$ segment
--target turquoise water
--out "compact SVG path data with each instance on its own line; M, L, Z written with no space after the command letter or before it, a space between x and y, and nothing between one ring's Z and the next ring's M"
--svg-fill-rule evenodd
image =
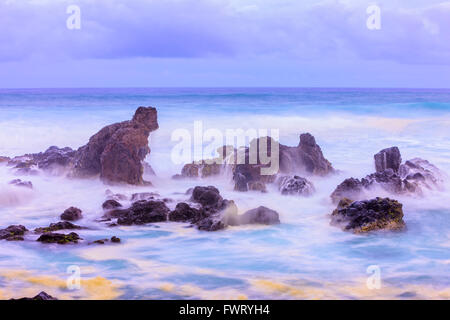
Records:
M384 232L361 236L349 234L329 225L329 214L334 209L328 197L338 183L350 176L360 177L373 171L373 155L381 149L395 145L400 148L404 160L415 157L426 158L446 172L450 172L450 90L311 89L68 89L0 90L0 155L10 156L42 151L51 145L79 147L104 125L130 119L138 106L157 106L160 129L151 134L149 161L157 173L153 188L115 187L114 192L156 191L177 201L185 200L182 192L195 185L217 185L226 199L234 199L241 213L262 204L280 212L281 225L275 226L234 227L217 233L200 232L183 224L169 223L137 227L108 228L94 221L100 216L107 186L96 180L79 181L49 176L29 177L35 187L33 191L12 190L5 184L14 177L5 166L0 166L0 227L21 223L30 229L54 222L64 209L73 205L83 209L86 217L78 223L92 228L79 233L86 241L77 246L45 246L29 239L23 243L0 242L0 299L43 290L63 298L169 299L174 298L271 298L280 299L323 298L450 298L450 209L448 188L442 192L431 192L424 198L398 198L404 205L406 231L399 233ZM180 128L192 131L194 121L202 121L204 129L279 129L281 143L297 146L299 133L311 132L327 157L341 173L327 178L311 178L318 192L311 198L283 197L273 190L266 194L235 192L228 176L205 181L172 181L169 176L179 172L181 165L172 163L170 153L177 142L171 141L172 131ZM83 282L80 290L68 290L65 285L69 265L80 266ZM369 290L366 285L369 265L377 265L381 271L381 289ZM89 246L85 242L117 235L124 241L121 245Z

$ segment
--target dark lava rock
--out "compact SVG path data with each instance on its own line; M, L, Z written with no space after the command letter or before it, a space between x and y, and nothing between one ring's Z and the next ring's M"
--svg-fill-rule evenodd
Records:
M341 200L337 208L331 215L331 224L339 226L345 231L351 231L355 233L363 233L371 231L384 229L389 230L400 230L404 228L405 224L403 220L403 215L402 204L395 200L392 200L388 198L380 198L378 197L371 200L357 201L353 202L348 199Z
M20 187L25 187L31 189L33 188L32 182L28 181L23 181L20 179L15 179L11 181L10 180L9 184L14 185Z
M401 166L402 160L400 152L398 147L392 147L390 148L384 149L374 155L375 164L376 172L382 172L387 169L392 169L396 174Z
M123 206L117 201L112 199L108 200L107 200L102 204L102 208L105 210L109 210L118 208Z
M115 236L111 237L111 242L116 243L120 243L121 241L121 239Z
M279 216L278 212L275 211L261 205L260 207L250 210L239 216L239 224L243 225L244 224L262 224L267 225L278 224L280 223Z
M170 210L163 201L155 201L151 200L149 201L142 200L134 203L129 209L123 210L114 210L113 213L118 215L117 223L120 225L140 225L149 223L162 222L167 221L167 216Z
M59 148L55 146L50 146L45 152L32 155L34 161L40 169L46 170L50 169L54 169L56 167L67 167L71 165L73 161L75 155L75 151L68 147L63 148Z
M52 232L60 230L74 230L85 229L82 227L74 224L68 221L63 221L61 222L56 223L52 223L47 227L37 228L33 231L36 233L45 233Z
M282 195L293 195L308 196L312 195L315 191L313 184L305 178L297 176L288 176L279 178L279 189Z
M379 152L375 157L377 172L368 175L364 178L360 179L351 178L347 179L339 185L331 195L333 202L337 202L343 197L359 200L366 198L368 191L373 191L378 187L389 193L407 195L409 194L422 195L424 190L439 190L443 188L444 179L443 181L444 174L436 167L427 161L419 158L415 158L407 161L397 167L397 162L402 160L398 148L394 147L393 148L385 149Z
M182 202L177 204L175 209L169 213L169 220L171 221L182 222L192 222L196 221L200 219L202 214L202 210L190 207L187 203Z
M43 291L36 295L36 296L31 298L29 297L25 297L17 299L10 299L13 300L25 300L23 301L30 300L58 300L57 298L53 297L45 292Z
M52 233L45 233L40 236L37 240L37 241L45 243L52 243L63 244L74 243L78 243L78 240L82 240L81 239L78 234L77 234L73 232L68 234Z
M71 221L75 221L80 219L84 216L82 216L82 211L79 209L75 207L70 207L63 212L60 217L63 220Z
M222 230L228 226L238 225L238 221L237 208L234 201L223 199L218 189L213 186L204 187L202 186L196 186L192 192L191 201L198 203L202 206L200 219L199 219L193 223L197 226L199 230L212 231Z
M100 175L101 179L110 183L126 183L136 185L144 185L143 174L144 168L142 162L146 156L150 153L148 138L150 133L158 129L157 112L155 108L151 107L138 107L132 120L113 124L105 127L90 138L88 144L78 149L75 156L73 175L80 177Z
M24 240L23 236L28 230L27 228L21 225L12 225L4 229L0 229L0 240L16 241L20 241Z

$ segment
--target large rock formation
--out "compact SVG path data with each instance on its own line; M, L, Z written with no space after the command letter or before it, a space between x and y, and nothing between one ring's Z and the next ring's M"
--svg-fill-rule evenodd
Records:
M143 167L142 162L146 156L150 151L148 144L148 137L150 133L158 128L156 109L151 107L141 107L137 109L132 120L113 124L105 127L96 134L90 138L88 144L78 149L75 156L74 163L74 175L80 177L90 176L100 174L101 179L107 182L123 182L131 184L143 184Z
M315 139L310 133L300 134L300 140L299 145L295 147L291 147L280 144L276 141L269 137L260 138L251 141L249 148L244 148L244 155L245 163L235 165L233 171L233 178L235 182L235 190L242 191L248 191L249 185L255 182L266 183L270 183L274 182L278 174L300 174L308 176L317 175L323 176L335 172L330 162L324 157L320 147L316 143ZM249 159L256 159L256 163L252 163ZM278 161L278 165L273 163L273 161ZM262 156L267 159L261 159ZM238 154L237 159L240 159ZM270 159L269 163L266 162Z
M102 180L109 183L125 183L137 185L145 183L142 176L144 171L143 160L150 152L148 141L149 133L158 129L156 108L151 107L138 107L131 121L126 121L106 126L90 138L89 143L75 151L70 148L59 148L55 146L50 147L44 152L33 154L28 154L10 159L4 158L17 174L38 174L37 169L46 170L62 169L69 171L71 177L89 177L99 175ZM148 172L151 168L147 165Z
M398 148L394 147L393 148L385 149L375 155L375 164L377 172L371 174L362 179L350 178L343 181L334 191L331 195L332 200L337 203L341 198L348 198L356 200L360 200L366 198L374 190L380 188L386 192L397 195L402 194L409 194L422 195L424 190L442 189L444 174L436 167L427 161L419 158L415 158L407 161L401 165L401 156Z
M339 226L345 231L350 231L354 233L363 233L382 229L393 230L400 230L404 228L405 224L403 220L403 215L402 204L397 201L386 198L382 199L377 197L376 199L360 201L356 201L354 202L348 199L341 199L336 210L335 209L331 216L331 224L334 225Z
M263 206L247 211L238 217L238 221L240 225L251 224L262 224L266 225L279 224L280 222L279 216L278 212Z

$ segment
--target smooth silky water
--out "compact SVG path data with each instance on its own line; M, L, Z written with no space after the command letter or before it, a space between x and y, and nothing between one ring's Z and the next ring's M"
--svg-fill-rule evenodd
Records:
M381 149L395 145L399 147L404 161L417 156L426 159L450 174L450 90L284 89L49 89L45 90L0 90L0 155L12 156L43 151L52 145L78 148L105 125L130 119L138 105L157 107L160 128L151 134L149 161L158 177L148 177L154 187L106 186L97 179L75 180L45 174L20 178L32 181L34 190L9 186L7 182L17 177L4 165L0 165L0 228L22 223L30 230L58 221L60 213L69 206L81 207L85 218L76 223L91 229L78 232L85 241L77 245L49 245L36 242L37 235L29 235L24 242L0 241L0 298L33 296L42 290L58 298L129 299L278 299L417 298L450 299L450 183L443 192L429 192L422 198L390 196L403 202L407 229L402 232L378 232L365 235L354 235L329 225L329 215L334 208L328 196L342 180L351 176L360 178L374 171L373 155ZM280 195L273 185L266 194L254 192L236 193L229 176L201 180L171 180L171 175L179 173L182 165L171 162L171 151L177 142L171 141L171 133L178 128L193 129L194 121L202 121L204 129L216 128L225 133L225 129L280 129L280 143L297 146L300 133L310 132L339 173L326 178L312 177L317 193L309 198ZM196 185L216 185L225 198L235 200L240 212L262 205L280 212L281 225L233 227L217 232L201 232L182 223L162 223L140 226L110 228L96 221L101 215L106 189L129 195L136 192L155 191L175 201L170 206L187 199L184 191ZM71 264L81 268L81 290L69 290L66 285L67 269ZM370 290L366 285L367 267L377 265L381 271L381 289ZM122 238L122 244L86 245L90 241L114 236ZM387 196L375 192L372 196Z

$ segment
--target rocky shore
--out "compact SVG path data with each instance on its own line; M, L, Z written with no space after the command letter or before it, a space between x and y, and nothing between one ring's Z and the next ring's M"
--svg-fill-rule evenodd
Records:
M315 195L316 187L311 181L314 177L326 177L337 172L324 156L314 137L308 133L302 133L297 146L285 146L269 137L253 139L248 147L237 150L229 146L220 147L218 161L208 161L186 164L175 178L190 180L199 184L189 189L181 202L162 197L156 192L140 192L128 196L107 190L105 199L99 199L103 212L98 213L98 223L111 227L177 222L185 223L202 231L217 231L249 224L274 225L281 223L280 214L273 209L261 206L242 212L233 200L224 198L215 186L203 186L198 182L205 178L223 175L231 171L231 182L236 192L258 191L268 193L268 185L274 185L280 194L289 197L307 197ZM155 174L149 165L143 161L150 152L148 142L149 134L158 128L157 111L152 107L139 107L131 120L113 124L105 127L91 137L87 144L75 150L53 146L40 153L23 155L12 158L0 157L0 165L7 165L16 175L31 178L41 172L66 175L73 179L98 177L106 184L124 184L140 186L151 186L151 182L143 180L144 169ZM332 225L357 234L380 230L401 230L405 228L403 208L401 203L388 197L376 196L380 190L392 196L400 195L423 196L425 190L441 191L446 176L435 166L426 160L415 158L402 162L400 151L396 146L382 150L374 155L375 172L361 179L351 177L339 184L331 195L331 200L337 207L330 215ZM84 220L82 208L70 207L57 215L61 221L29 231L24 225L12 225L0 230L0 240L15 241L35 240L43 244L119 244L122 240L114 236L110 239L99 239L88 243L78 234L88 228L73 223ZM259 152L261 148L265 149L269 158L275 150L279 150L278 165L272 173L262 175L262 169L271 168L273 164L263 160ZM17 179L9 182L13 187L33 189L32 181ZM246 161L240 164L236 160L240 157ZM257 159L253 164L249 159Z

